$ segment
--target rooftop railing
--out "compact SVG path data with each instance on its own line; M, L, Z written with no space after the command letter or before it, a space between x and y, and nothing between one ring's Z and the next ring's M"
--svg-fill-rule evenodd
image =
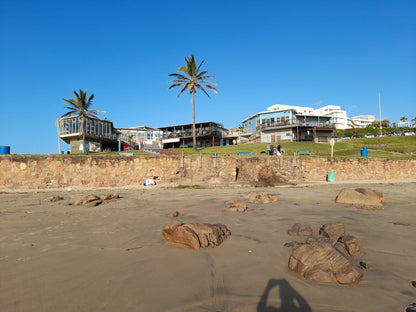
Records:
M189 131L183 131L167 132L163 134L163 138L169 138L188 137L192 137L193 135L192 130L187 130ZM223 132L222 131L200 130L196 129L196 136L223 136Z

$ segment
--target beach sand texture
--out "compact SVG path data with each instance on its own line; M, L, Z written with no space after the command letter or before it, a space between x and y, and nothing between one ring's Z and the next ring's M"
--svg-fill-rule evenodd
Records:
M165 189L117 190L122 199L93 207L66 205L87 194L103 195L115 192L110 190L9 194L0 194L0 311L162 311L182 312L191 311L255 311L259 312L330 311L404 311L408 304L416 301L416 288L411 286L411 281L416 279L416 204L416 184L347 184L338 183L319 186L229 189ZM366 262L368 266L360 285L348 286L312 283L288 269L288 260L292 250L282 245L299 238L287 235L288 229L295 223L309 224L317 236L320 225L337 221L343 222L348 232L359 239L361 252L355 258ZM190 222L223 223L231 230L232 235L218 247L196 250L162 240L161 227L174 220ZM335 196L344 188L368 187L386 194L385 210L366 210L356 209L344 204L335 204ZM279 195L279 202L268 204L249 204L245 213L226 213L224 201L241 200L240 195L252 190ZM65 200L50 203L44 200L55 195L61 195ZM165 216L177 210L185 215L174 219Z

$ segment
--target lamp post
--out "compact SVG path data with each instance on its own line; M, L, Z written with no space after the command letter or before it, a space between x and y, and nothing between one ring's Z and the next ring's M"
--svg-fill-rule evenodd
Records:
M56 117L56 122L55 124L57 128L58 139L59 153L60 155L61 153L61 145L59 133L59 117Z
M382 127L381 112L381 108L380 95L380 91L379 93L379 111L380 125L379 124L380 130L380 135L382 135Z

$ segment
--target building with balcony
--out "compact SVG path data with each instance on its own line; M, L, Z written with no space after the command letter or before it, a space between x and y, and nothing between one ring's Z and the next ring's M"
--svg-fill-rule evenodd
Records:
M105 119L93 118L86 118L85 129L85 143L86 147L89 152L100 152L106 150L116 150L118 145L117 138L113 124L111 121ZM83 153L84 146L82 130L81 123L82 125L82 120L75 116L70 116L57 119L58 134L60 139L70 145L71 153Z
M160 140L163 136L163 131L157 128L150 127L146 126L136 126L138 127L120 128L115 128L115 132L118 140L122 146L120 150L136 149L149 148L156 148L160 146Z
M282 107L272 106L266 111L258 113L242 121L243 130L244 132L243 136L251 142L271 143L285 141L303 141L328 142L333 133L335 128L331 121L331 117L327 116L312 115L308 109L301 113L288 106Z
M222 124L217 123L209 121L209 122L195 123L196 139L197 147L205 147L226 145L230 145L234 144L237 137L237 135L229 134ZM161 140L163 148L192 148L193 146L192 124L185 124L181 125L177 125L157 128L163 131L163 136Z

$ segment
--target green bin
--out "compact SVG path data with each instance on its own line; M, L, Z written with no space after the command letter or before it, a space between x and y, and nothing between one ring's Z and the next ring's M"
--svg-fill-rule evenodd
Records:
M335 176L336 176L335 172L328 172L328 174L327 181L330 182L334 182L335 180Z

